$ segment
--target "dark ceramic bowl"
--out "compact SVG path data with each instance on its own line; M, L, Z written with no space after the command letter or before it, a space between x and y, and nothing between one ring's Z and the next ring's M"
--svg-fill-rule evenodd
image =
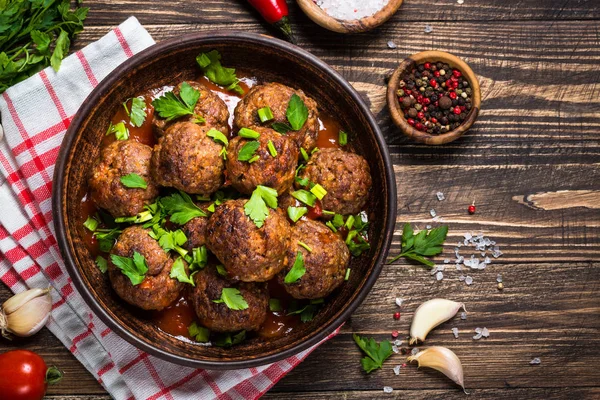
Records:
M364 299L377 279L388 251L395 223L396 207L396 191L393 170L383 137L373 116L361 98L348 82L324 62L307 52L288 43L266 36L237 32L215 32L189 35L157 44L135 56L119 67L97 86L85 101L69 127L59 155L54 177L53 205L55 226L60 247L72 280L89 306L111 329L135 346L160 358L183 365L212 369L235 369L267 364L296 354L323 339L345 321ZM271 80L300 88L317 101L321 108L338 117L342 124L356 134L355 148L369 161L373 178L373 186L369 212L372 223L369 232L372 246L369 253L353 260L351 277L328 301L312 322L307 323L287 336L269 340L253 339L228 349L196 345L179 340L161 331L150 321L143 318L116 296L107 279L97 268L80 235L80 193L85 190L87 177L105 132L107 122L124 101L147 90L198 76L199 70L195 60L196 54L214 49L222 53L224 65L242 69L266 81Z

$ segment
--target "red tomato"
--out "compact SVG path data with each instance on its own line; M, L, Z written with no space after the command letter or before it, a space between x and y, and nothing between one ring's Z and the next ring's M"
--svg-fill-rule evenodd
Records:
M43 398L47 388L46 374L49 369L43 359L38 355L30 351L24 350L15 350L0 354L0 397L4 399L19 400L40 400ZM55 367L51 367L51 372L61 373ZM52 378L50 384L55 382Z

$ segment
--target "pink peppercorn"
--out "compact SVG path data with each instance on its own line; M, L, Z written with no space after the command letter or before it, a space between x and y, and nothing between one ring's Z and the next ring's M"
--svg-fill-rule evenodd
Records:
M414 119L410 118L408 118L407 121L409 125L414 126L415 124L415 123Z
M393 314L395 315L393 316L395 320L399 320L401 315L399 314L401 313L397 312Z
M391 334L392 338L397 338L399 334L398 331L394 330Z
M454 114L459 115L461 112L461 110L459 106L456 106L453 110Z
M456 100L457 96L456 92L450 92L449 95L450 98L454 100L455 98Z
M459 70L455 69L452 72L453 76L457 78L461 77L462 75L462 74Z

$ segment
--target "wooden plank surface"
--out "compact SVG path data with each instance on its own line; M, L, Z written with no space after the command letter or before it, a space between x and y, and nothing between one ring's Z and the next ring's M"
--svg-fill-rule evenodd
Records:
M472 287L458 281L459 272L448 266L443 281L438 282L424 269L404 261L385 267L373 290L336 337L312 353L306 361L279 382L265 399L378 399L401 398L426 399L457 399L465 396L438 373L409 366L397 378L391 368L404 361L396 354L383 369L366 377L360 370L360 355L350 336L354 332L386 340L394 328L407 335L412 314L419 303L433 297L444 297L467 303L468 320L452 319L430 334L426 344L452 347L464 363L466 384L476 399L600 399L600 315L600 5L597 1L531 0L466 0L462 6L451 0L406 0L398 13L383 26L365 34L348 36L329 32L310 22L294 4L290 8L300 45L335 67L368 101L384 133L394 163L398 188L398 230L406 220L420 227L435 223L428 212L433 208L451 229L444 254L437 258L438 263L453 254L454 245L467 232L482 233L496 240L504 254L483 271L469 272L474 279ZM478 122L464 138L445 146L431 147L411 143L392 125L385 106L385 77L405 56L426 49L446 50L465 58L481 81L483 105ZM231 29L265 33L272 32L243 1L214 0L157 2L146 0L119 1L95 0L85 1L91 9L86 29L74 45L79 48L98 38L129 15L136 15L158 42L190 32ZM109 399L105 390L46 329L32 339L0 343L0 349L30 348L66 371L65 381L49 390L49 399ZM393 321L395 296L405 298L400 321ZM490 331L489 339L472 340L473 328L486 326ZM503 274L505 290L496 290L496 274ZM465 209L474 200L479 211L471 217ZM543 359L540 366L528 365L533 356ZM0 299L10 296L7 287L0 286ZM456 325L461 332L456 340L449 330ZM395 387L392 395L381 392L385 385ZM447 199L440 203L434 195L441 190ZM399 236L395 236L392 253L399 251ZM434 28L431 34L422 32L427 23ZM386 47L389 40L396 42L396 50Z

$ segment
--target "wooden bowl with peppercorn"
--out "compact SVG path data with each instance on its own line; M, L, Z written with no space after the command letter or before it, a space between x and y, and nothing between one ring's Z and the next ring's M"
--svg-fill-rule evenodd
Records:
M424 51L411 56L403 61L394 72L389 80L387 92L387 102L392 119L405 135L419 142L431 145L439 145L451 142L462 136L473 124L478 116L481 104L481 97L479 83L471 68L463 61L452 54L440 51Z

